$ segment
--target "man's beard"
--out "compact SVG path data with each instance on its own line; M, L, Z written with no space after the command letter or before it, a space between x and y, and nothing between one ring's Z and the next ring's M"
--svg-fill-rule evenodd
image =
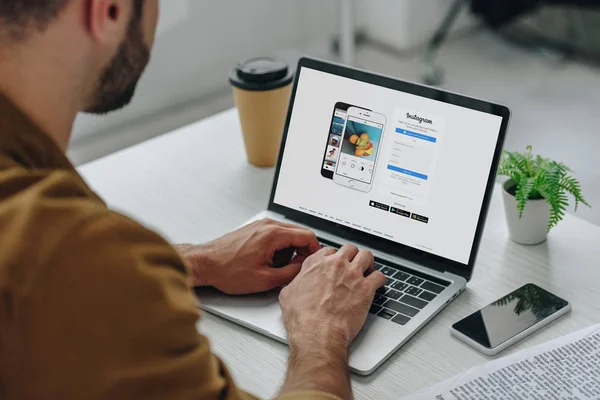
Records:
M145 69L150 59L150 51L144 40L139 17L133 16L129 26L127 35L114 58L102 73L94 95L94 100L91 106L86 109L86 112L96 114L105 114L122 108L130 103L134 95L137 84Z

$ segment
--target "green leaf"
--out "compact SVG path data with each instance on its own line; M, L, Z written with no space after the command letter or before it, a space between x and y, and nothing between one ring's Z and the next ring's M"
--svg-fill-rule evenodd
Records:
M517 207L519 211L519 218L522 218L523 212L527 203L530 198L530 195L534 187L535 183L535 179L531 177L522 176L521 180L517 184L517 188L516 192L515 197L517 201Z
M548 232L561 221L566 213L566 210L568 206L568 198L565 193L561 190L560 183L565 174L564 168L559 164L555 162L550 162L548 169L548 173L546 181L547 187L547 195L546 199L551 208L550 213L550 219L548 227Z
M524 172L520 165L518 161L519 157L508 151L504 151L502 157L498 172L498 175L507 176L516 182L520 181L521 177Z
M551 160L542 157L538 155L536 158L536 165L537 173L543 172L547 172L551 162Z
M526 156L522 154L517 152L512 152L514 153L508 153L508 157L511 163L514 167L515 169L519 171L521 175L523 175L528 174L527 161Z
M573 177L569 176L564 176L559 183L561 189L570 194L574 197L575 201L575 210L576 212L581 202L590 208L590 206L582 195L581 186L577 179Z
M567 195L563 193L559 193L551 198L550 200L547 199L551 207L550 214L550 218L548 228L548 232L559 223L564 217L566 213L568 205L568 199Z

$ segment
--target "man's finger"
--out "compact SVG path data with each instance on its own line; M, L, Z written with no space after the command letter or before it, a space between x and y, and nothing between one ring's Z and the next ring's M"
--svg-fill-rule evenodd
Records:
M298 229L315 234L307 228L296 225L268 219L262 221L267 221L267 223L274 227L286 228L291 229ZM298 249L297 253L308 256L314 254L314 248L305 248L303 247ZM319 250L321 247L319 243Z
M361 270L365 274L374 270L374 257L371 252L366 250L362 250L355 256L351 264L355 266Z
M315 264L312 262L304 262L308 259L313 261L317 260L321 260L336 253L335 249L329 247L325 247L320 250L316 253L308 257L300 256L296 256L300 259L304 259L301 265L301 269L306 269L310 268ZM296 257L295 257L290 264L296 264Z
M376 290L385 285L386 281L386 278L384 274L379 271L374 271L364 279L367 281L371 292L374 294Z
M297 248L296 250L296 254L299 255L306 257L310 256L311 255L315 253L311 251L314 249L303 247L301 248Z
M354 245L353 245L348 244L343 246L337 251L337 254L341 256L351 262L359 252L359 249Z
M294 263L281 268L271 268L267 269L266 276L266 280L268 288L265 290L269 290L287 285L300 273L302 264Z
M293 259L288 263L291 265L295 264L302 265L304 262L308 257L304 255L297 254L297 255L293 257Z
M306 255L312 255L321 249L321 246L318 241L315 234L309 230L297 227L293 228L281 227L276 227L273 231L273 238L271 242L275 251L292 247L299 249L301 254Z
M321 257L321 258L336 254L336 249L329 247L325 247L323 248L313 255L313 257Z

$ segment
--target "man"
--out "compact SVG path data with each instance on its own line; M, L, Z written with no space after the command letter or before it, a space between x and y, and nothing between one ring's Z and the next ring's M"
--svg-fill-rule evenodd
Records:
M209 244L171 247L163 239L123 216L113 213L83 182L64 155L77 112L104 113L121 108L129 102L150 55L158 12L157 0L0 0L0 399L243 399L252 398L238 389L224 366L211 352L206 339L195 330L198 314L191 286L211 285L229 294L255 293L284 286L280 298L291 351L287 378L280 396L293 399L351 398L348 370L348 347L364 323L376 289L385 283L384 275L373 270L373 255L349 245L339 250L321 249L312 231L270 221L254 223ZM282 268L271 268L276 259L292 247L297 255Z

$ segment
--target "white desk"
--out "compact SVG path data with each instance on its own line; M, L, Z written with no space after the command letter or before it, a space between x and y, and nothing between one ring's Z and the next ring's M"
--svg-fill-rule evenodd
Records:
M525 247L508 242L500 193L496 191L473 280L466 291L370 377L352 376L357 399L394 399L427 387L462 371L485 362L485 358L451 337L447 329L455 321L527 282L534 282L570 300L574 311L548 328L521 342L516 348L525 348L563 335L600 321L600 228L570 215L551 233L549 243L535 247ZM273 171L250 167L245 159L239 124L235 109L224 113L81 167L80 172L89 183L111 206L128 214L162 233L173 242L205 242L232 230L267 206ZM242 388L266 398L275 395L284 377L288 351L286 346L219 318L207 315L198 328L211 339L215 352L225 360Z

